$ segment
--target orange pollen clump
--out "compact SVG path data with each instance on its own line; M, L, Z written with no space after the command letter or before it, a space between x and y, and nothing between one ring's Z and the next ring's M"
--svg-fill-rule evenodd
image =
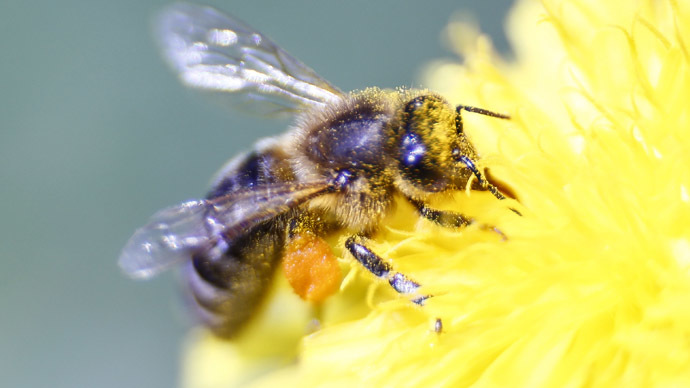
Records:
M283 260L283 270L288 281L296 293L304 300L317 302L322 301L335 292L339 287L341 276L341 271L336 258L326 241L310 233L302 233L291 238L287 244Z

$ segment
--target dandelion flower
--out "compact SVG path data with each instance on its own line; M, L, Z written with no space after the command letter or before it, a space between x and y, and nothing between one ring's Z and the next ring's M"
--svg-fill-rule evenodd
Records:
M279 280L271 303L247 332L234 342L223 342L200 330L192 334L185 352L183 382L187 387L256 386L527 386L531 387L596 386L690 386L690 4L684 1L519 0L507 22L515 56L506 59L495 52L489 39L464 22L452 22L446 34L463 61L434 62L427 71L427 85L453 101L510 113L510 122L465 113L466 130L492 173L515 192L521 217L508 210L508 200L501 202L477 192L460 193L443 204L500 228L507 240L475 227L447 231L415 216L413 209L402 206L371 245L398 268L420 282L433 297L421 308L400 297L358 267L340 249L341 239L332 242L349 274L339 290L315 313ZM305 335L314 314L319 316L319 327Z

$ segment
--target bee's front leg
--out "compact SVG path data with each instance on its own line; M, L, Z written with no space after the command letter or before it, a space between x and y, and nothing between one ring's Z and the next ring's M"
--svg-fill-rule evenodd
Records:
M429 207L424 203L420 201L408 198L409 202L416 208L421 216L443 227L450 228L459 228L467 226L474 223L475 220L456 212L434 209ZM481 225L481 229L490 230L500 235L503 240L507 239L506 235L497 228L490 225Z
M386 263L383 259L362 243L360 237L354 236L347 239L345 244L347 249L355 258L359 262L370 272L379 278L387 280L390 285L399 293L413 296L412 302L422 306L424 302L431 295L419 295L417 292L420 286L420 284L410 279L405 275L399 272L393 270L390 264Z
M458 228L467 226L475 222L474 219L465 216L459 213L434 209L429 207L424 203L420 201L408 198L409 202L415 207L421 216L441 226L449 228Z

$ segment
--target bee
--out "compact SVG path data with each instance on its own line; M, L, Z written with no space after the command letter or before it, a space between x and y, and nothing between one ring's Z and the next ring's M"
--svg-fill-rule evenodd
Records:
M367 246L367 239L378 230L384 217L392 211L395 198L403 198L415 207L422 217L446 227L461 227L474 223L473 219L457 213L433 209L426 204L432 194L467 188L490 192L498 199L506 198L477 166L478 154L463 129L462 110L504 119L509 116L474 107L450 105L441 95L425 90L386 90L375 88L345 94L249 25L209 7L189 4L174 4L165 9L157 20L157 32L163 54L183 84L194 88L234 95L240 102L294 115L294 124L284 135L259 141L254 150L230 160L219 172L205 198L184 202L156 213L145 226L137 230L124 247L118 262L124 272L134 278L148 278L175 265L184 265L183 274L199 319L220 336L229 337L237 333L257 309L281 261L293 289L304 299L319 302L338 289L341 270L324 238L334 233L348 233L344 248L371 274L388 282L393 289L421 306L430 295L419 294L420 284L397 270Z

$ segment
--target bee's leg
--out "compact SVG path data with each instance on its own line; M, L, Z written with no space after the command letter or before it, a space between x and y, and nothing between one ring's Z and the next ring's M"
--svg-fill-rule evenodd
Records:
M434 209L429 207L424 203L420 201L409 199L410 203L416 208L421 216L441 226L449 228L458 228L467 226L475 222L474 219L465 216L459 213Z
M390 285L399 293L404 294L409 294L414 296L413 302L419 305L423 305L424 301L430 297L430 295L420 295L416 292L420 288L420 284L410 279L405 275L399 272L394 271L390 264L386 263L383 259L362 243L357 241L357 237L354 236L347 239L345 244L347 249L355 258L359 262L370 272L379 278L387 280Z
M467 226L474 223L476 221L459 213L448 211L434 209L429 207L425 204L423 202L408 198L410 202L418 211L421 216L441 226L448 228L459 228ZM490 230L500 235L503 240L507 239L504 233L494 226L486 225L481 225L482 229Z

